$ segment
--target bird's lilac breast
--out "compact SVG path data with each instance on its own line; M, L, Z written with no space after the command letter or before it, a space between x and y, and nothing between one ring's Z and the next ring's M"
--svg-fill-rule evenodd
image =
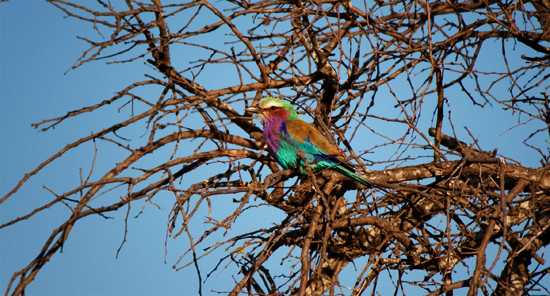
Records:
M281 134L284 128L284 121L280 118L270 118L264 122L264 127L263 134L266 142L269 148L273 152L277 152L280 146Z
M286 169L296 167L297 163L297 155L294 147L289 137L286 127L285 121L279 118L272 118L264 122L264 137L269 149L275 156L281 166Z

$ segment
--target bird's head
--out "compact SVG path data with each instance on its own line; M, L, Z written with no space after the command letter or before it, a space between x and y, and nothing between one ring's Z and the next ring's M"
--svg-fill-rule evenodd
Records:
M264 120L269 117L276 116L286 117L286 119L294 120L298 117L297 113L294 107L290 102L280 99L273 97L268 96L261 99L257 107L248 108L248 111L258 113L262 118Z

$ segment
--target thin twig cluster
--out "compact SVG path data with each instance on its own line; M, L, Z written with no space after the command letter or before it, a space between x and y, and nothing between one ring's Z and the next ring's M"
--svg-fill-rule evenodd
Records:
M70 210L65 221L53 230L34 259L12 276L4 295L20 295L78 228L77 222L92 214L107 218L110 212L125 211L126 223L135 204L154 204L156 197L173 199L167 226L168 240L184 237L189 244L174 268L196 268L200 294L209 293L207 280L223 269L234 271L236 282L221 294L282 295L379 295L381 286L391 282L395 294L415 289L431 295L450 294L459 289L467 289L468 295L487 294L499 295L549 294L548 265L542 253L550 241L550 97L550 5L546 0L516 1L226 1L90 1L48 0L67 16L90 25L94 34L78 37L88 45L72 69L94 62L113 64L144 63L144 79L122 87L114 96L33 125L45 132L88 113L113 108L120 118L116 122L66 145L26 174L10 191L0 197L0 204L17 197L17 191L33 177L72 150L88 145L94 145L93 163L102 147L113 146L127 154L104 172L91 168L72 189L59 193L47 187L52 199L0 225L0 229L32 218L58 204L65 204ZM245 109L267 95L282 97L295 103L301 113L344 150L350 161L375 186L366 189L332 171L303 175L281 169L266 151L259 124ZM499 130L521 128L529 130L517 145L527 145L540 161L537 169L480 147L476 129L454 128L456 120L494 109L503 110L517 121L498 122ZM240 218L266 208L285 215L273 225L260 222L246 230L237 226ZM205 271L197 263L205 257L220 255L218 264ZM121 132L139 130L135 137L122 137ZM205 223L199 232L190 226L194 223ZM487 66L488 55L500 64Z

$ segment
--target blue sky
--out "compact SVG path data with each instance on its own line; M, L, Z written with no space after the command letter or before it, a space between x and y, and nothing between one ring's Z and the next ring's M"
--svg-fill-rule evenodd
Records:
M74 36L90 34L89 26L64 17L58 10L45 2L37 2L30 6L19 0L0 5L0 43L10 45L0 47L1 60L0 71L1 97L8 107L0 109L0 133L7 141L0 148L4 169L0 171L0 193L6 193L22 175L68 143L114 123L127 114L115 112L117 107L85 115L47 132L41 132L32 128L31 123L65 114L65 112L108 98L132 81L143 79L148 67L139 62L116 67L94 62L74 71L68 71L86 46ZM154 200L159 207L137 203L132 210L132 216L143 207L144 211L137 220L130 218L128 239L118 259L114 259L124 232L124 211L109 215L112 219L89 217L77 225L63 251L47 264L28 288L29 295L197 295L197 277L193 267L174 271L172 266L188 247L186 239L180 239L168 244L168 251L165 259L165 238L171 199L161 197ZM79 168L86 173L92 161L93 144L89 144L70 152L36 176L12 199L0 207L0 221L5 222L39 205L52 197L42 186L46 185L57 192L63 192L79 182ZM58 205L45 214L36 216L32 219L0 231L0 287L4 289L13 272L21 268L36 256L52 229L67 218L68 210ZM98 172L102 172L125 155L119 149L101 148L96 167ZM229 290L233 281L221 267L208 284L207 296L212 290ZM204 274L217 263L217 257L200 262ZM258 216L243 215L239 221L244 224L256 225ZM259 210L269 216L262 218L262 222L280 219L280 213ZM212 77L207 81L213 85L230 81L232 77ZM204 228L200 220L191 224L196 229ZM191 57L198 52L184 51L186 59ZM190 183L199 180L200 175L195 175L193 179L185 178ZM124 137L136 131L120 131ZM230 208L222 207L214 210L223 212ZM188 255L178 266L184 265L189 259ZM30 22L20 22L22 15ZM217 75L224 75L224 71L217 71Z
M1 59L0 70L1 100L8 105L0 110L0 133L3 139L0 156L4 167L0 172L0 192L4 193L28 170L70 141L96 130L112 120L103 113L83 117L79 120L45 133L33 129L30 123L62 114L67 111L93 102L98 98L107 98L130 80L143 77L141 73L137 74L128 67L121 70L111 68L99 63L88 65L85 71L79 70L64 74L84 49L84 44L75 38L78 33L87 32L88 27L69 19L64 19L59 11L44 1L34 1L33 6L20 0L0 5L0 53ZM175 273L171 268L173 257L164 265L164 237L166 229L166 211L170 209L165 207L157 212L146 211L140 219L131 219L128 243L119 258L115 260L115 252L122 239L123 229L120 215L115 215L116 219L107 220L92 217L80 224L62 253L57 255L43 270L29 288L29 295L182 295L182 291L188 291L196 288L194 271L190 268ZM4 289L12 272L20 268L36 255L41 245L55 225L61 222L68 212L59 206L46 215L39 215L34 219L0 231L0 286ZM91 147L71 153L32 180L13 200L0 207L0 217L3 221L51 197L40 187L46 184L57 190L67 189L70 183L78 180L78 168L89 166ZM116 158L116 154L101 158L101 166L109 165Z
M0 153L3 168L0 172L0 193L5 193L27 171L69 142L116 121L118 116L106 111L86 115L45 133L32 128L30 123L63 114L67 111L108 98L128 82L143 78L143 65L136 64L114 67L99 63L88 64L84 68L66 73L85 47L75 36L82 32L89 32L88 26L76 21L64 18L60 12L44 1L35 1L31 6L21 0L0 4L0 99L4 105L0 110L0 134L2 138ZM122 221L124 211L112 215L115 219L106 220L98 217L90 217L78 224L62 254L57 254L45 267L28 289L30 295L192 295L197 288L195 271L189 268L176 272L171 268L181 250L185 250L184 239L171 244L166 264L164 244L169 203L160 199L160 209L147 207L140 219L130 219L130 233L128 241L119 258L115 260L115 253L121 241L124 228ZM37 254L39 248L50 232L67 214L67 209L58 206L47 213L0 231L0 288L5 288L8 278ZM89 145L67 155L31 180L11 201L0 207L0 223L50 198L42 186L47 185L60 192L78 182L79 168L89 168L93 146ZM498 147L503 154L522 161L532 166L537 164L537 155L516 141L524 132L521 128L505 133L504 125L500 128L499 122L508 122L511 117L498 108L481 110L459 101L450 100L458 110L454 118L458 127L470 126L482 140L481 146L488 150ZM103 149L98 168L106 168L121 156L120 151ZM231 286L232 279L222 271L218 273L218 280L209 281L209 288L223 290ZM209 81L212 85L228 81L210 76ZM253 223L259 217L242 217L245 222ZM276 212L266 219L276 220L280 217ZM490 65L492 57L488 55L483 61ZM213 265L215 261L205 260L204 266Z

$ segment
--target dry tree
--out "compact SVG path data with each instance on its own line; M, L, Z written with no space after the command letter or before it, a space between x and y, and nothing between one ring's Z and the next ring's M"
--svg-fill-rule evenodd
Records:
M233 1L90 1L48 0L67 16L90 25L97 35L78 38L88 45L72 69L94 62L107 62L113 67L127 63L143 63L143 79L121 87L114 96L33 125L44 132L97 110L123 110L118 122L71 142L32 169L10 190L0 197L0 204L17 197L18 190L37 174L72 150L87 145L113 145L127 154L108 169L86 178L64 193L53 193L46 203L1 222L0 229L27 220L61 202L71 207L65 221L53 230L34 259L11 277L5 295L23 295L26 287L78 228L77 222L88 216L127 210L136 202L153 203L160 195L174 199L167 227L170 239L188 239L188 250L182 250L191 267L205 257L221 253L218 263L206 272L197 268L199 290L202 295L211 273L232 265L237 282L228 288L228 295L249 294L257 295L388 294L380 291L381 281L393 283L394 294L406 294L409 288L432 295L460 293L504 295L549 294L548 263L544 251L550 240L550 95L550 4L547 0L517 1ZM330 139L339 145L360 173L376 185L364 188L333 172L324 171L312 176L281 169L265 149L259 122L245 110L266 95L281 97L297 105L303 117L309 117ZM539 163L529 168L523 159L511 159L495 145L483 148L477 136L482 126L468 123L471 118L495 131L521 128L525 135L513 145L527 147ZM236 227L241 216L259 211L284 213L274 225L258 221L245 231ZM140 137L122 138L120 131L141 130ZM198 234L189 223L207 223ZM490 117L495 110L504 111L505 117Z

